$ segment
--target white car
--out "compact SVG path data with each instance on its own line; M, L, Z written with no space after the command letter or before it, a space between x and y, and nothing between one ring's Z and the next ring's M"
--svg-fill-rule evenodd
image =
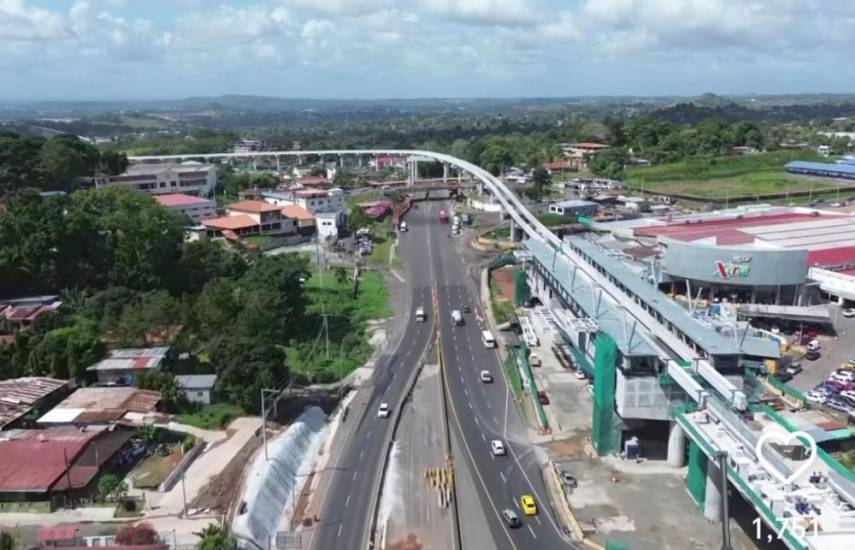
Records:
M480 378L481 382L486 383L491 383L493 382L493 378L492 374L488 371L483 369L480 373Z
M851 400L855 401L855 390L845 390L840 393L840 396L847 398Z
M380 404L377 414L377 418L388 418L391 412L390 407L386 402Z
M829 380L843 384L849 384L855 382L855 372L847 370L838 370L833 373L829 376Z
M855 308L847 308L842 311L843 316L847 318L851 318L855 317Z
M501 440L491 440L491 451L494 456L503 456L506 454L506 450L504 444Z
M586 379L586 376L584 372L580 369L576 369L575 371L574 369L574 375L577 379L582 380Z
M805 394L805 399L811 403L822 404L826 402L828 398L825 394L818 392L814 391L810 391Z

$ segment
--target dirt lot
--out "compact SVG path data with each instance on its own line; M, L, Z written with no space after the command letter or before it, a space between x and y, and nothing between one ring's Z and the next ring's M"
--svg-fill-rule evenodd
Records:
M240 484L246 467L250 462L256 450L260 448L262 442L260 437L252 437L232 459L224 469L207 484L189 506L193 508L216 510L222 513L228 513L234 498L238 493Z
M492 279L492 283L502 297L509 301L514 300L514 267L504 267L492 271L491 275Z

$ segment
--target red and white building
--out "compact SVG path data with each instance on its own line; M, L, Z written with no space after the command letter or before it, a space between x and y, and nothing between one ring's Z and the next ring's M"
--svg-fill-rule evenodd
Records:
M216 207L216 203L211 200L185 194L168 194L155 196L155 200L164 207L179 211L187 216L195 224L199 223L203 220L217 217Z
M583 142L579 143L569 143L561 144L561 147L568 164L576 170L584 169L587 165L589 159L593 156L610 148L610 146L606 144L591 142Z
M297 230L297 225L295 220L283 216L281 207L263 201L245 200L226 206L226 216L211 219L203 220L202 225L206 227L206 236L211 237L225 237L230 238L254 235L294 234Z

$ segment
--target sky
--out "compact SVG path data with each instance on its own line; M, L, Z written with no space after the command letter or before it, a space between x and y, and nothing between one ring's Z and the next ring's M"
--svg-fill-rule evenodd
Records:
M532 97L596 95L693 95L709 92L722 94L841 93L855 92L855 1L841 0L0 0L0 100L164 99L227 94L247 94L299 98Z

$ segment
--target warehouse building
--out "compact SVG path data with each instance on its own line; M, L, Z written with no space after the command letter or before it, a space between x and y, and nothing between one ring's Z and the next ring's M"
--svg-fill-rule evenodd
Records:
M786 164L785 168L788 173L813 176L844 179L855 180L855 165L844 163L826 163L797 161L793 161Z

